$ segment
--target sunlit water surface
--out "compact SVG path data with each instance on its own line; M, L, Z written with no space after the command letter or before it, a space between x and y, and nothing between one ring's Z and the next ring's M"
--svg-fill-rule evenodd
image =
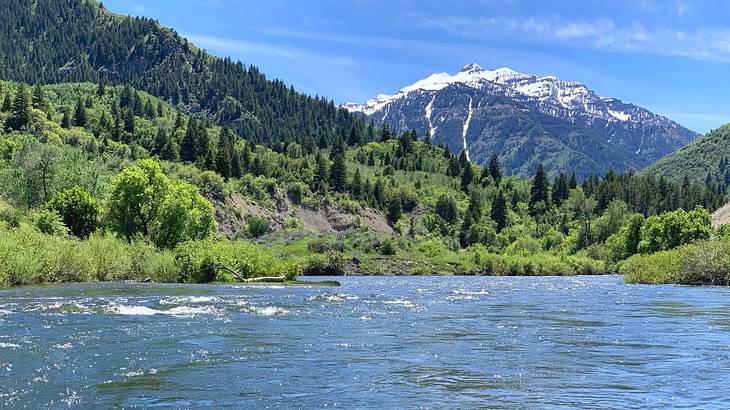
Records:
M0 407L71 407L94 408L127 407L232 407L519 408L580 407L585 408L730 407L730 289L624 285L620 276L559 278L429 277L344 277L340 288L223 285L193 286L146 284L80 284L12 289L0 292Z

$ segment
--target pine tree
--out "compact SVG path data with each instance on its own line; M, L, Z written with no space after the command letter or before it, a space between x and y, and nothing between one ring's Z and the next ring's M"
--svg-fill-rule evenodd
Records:
M147 100L144 107L144 114L146 118L150 119L154 119L156 116L156 112L154 108L150 99L147 99Z
M463 150L462 150L459 157L459 164L462 169L466 167L469 163L469 161L466 152Z
M503 190L499 190L499 191L492 205L490 217L496 224L496 230L499 234L507 225L507 205Z
M327 191L327 165L323 156L318 152L315 158L316 164L315 171L312 184L312 191L323 193Z
M70 110L66 106L63 110L63 115L62 119L61 124L60 124L62 128L67 129L71 128L72 124L72 118L71 120Z
M564 200L566 200L569 196L569 190L567 177L562 172L555 180L552 191L552 201L556 207L560 207Z
M130 134L134 134L135 130L135 121L134 112L130 109L128 109L124 111L124 130L125 132Z
M6 122L10 129L19 130L27 126L31 120L31 97L25 84L21 83L18 88L12 107L12 115Z
M447 175L453 177L458 177L461 173L461 168L459 160L456 157L450 156L449 159L447 171Z
M160 152L160 157L165 160L169 161L180 162L180 152L178 144L176 139L168 133L166 133L166 141Z
M472 166L469 164L467 164L464 169L462 173L461 182L461 187L462 191L467 192L468 192L469 188L469 186L473 180L474 176Z
M167 133L163 127L159 127L158 129L151 148L150 153L154 155L160 155L163 149L168 142L168 137Z
M569 183L569 189L575 189L577 186L577 179L576 174L573 170Z
M388 219L393 223L396 223L400 218L402 214L403 209L402 208L402 202L400 198L399 198L397 194L392 194L388 201L387 208Z
M531 195L529 203L529 208L531 213L535 214L546 211L550 206L549 183L543 166L541 162L537 167L531 190ZM538 208L538 203L542 202L543 208Z
M429 128L426 133L424 140L424 143L428 145L431 145L432 143L432 139L431 132L430 128Z
M338 140L333 148L331 155L332 166L330 172L329 182L333 190L337 192L343 192L345 188L347 176L347 170L346 166L344 145L341 139Z
M106 92L104 82L102 81L100 81L97 86L96 94L100 97L104 96Z
M351 146L356 146L362 144L362 135L361 135L359 127L356 125L351 128L348 139L348 145Z
M231 131L227 128L223 128L219 136L218 148L215 161L216 171L222 176L227 179L232 176L232 156L231 152L232 148L230 145L232 139L230 136Z
M186 132L183 138L180 148L180 155L182 160L186 162L195 162L197 154L198 138L196 134L197 130L197 121L192 117L188 120Z
M1 110L4 112L10 112L12 108L12 101L11 93L9 92L5 94L5 96Z
M353 177L353 179L351 185L351 191L353 196L357 199L361 199L362 193L362 183L359 168L357 168Z
M33 108L38 109L45 112L48 110L48 103L46 100L44 91L42 87L38 84L36 84L33 89L32 100L32 104Z
M369 166L375 166L375 164L374 151L371 150L368 157L367 164Z
M80 127L85 127L87 122L86 110L83 101L79 96L76 106L74 114L74 125ZM127 132L133 132L133 128L132 131Z
M499 186L501 181L502 175L499 159L497 155L492 155L488 167L489 171L489 175L491 176L493 181L495 182L496 186Z
M231 173L232 177L236 178L240 178L243 173L243 169L241 155L240 151L233 147L232 146L231 169Z

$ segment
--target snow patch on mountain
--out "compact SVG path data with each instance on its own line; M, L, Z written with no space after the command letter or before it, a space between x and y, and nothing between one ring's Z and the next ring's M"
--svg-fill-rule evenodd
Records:
M505 67L489 70L484 69L475 63L464 66L458 73L452 75L444 72L436 73L403 88L398 93L390 95L381 94L363 104L348 103L343 106L351 112L361 112L367 115L371 115L380 110L392 102L416 92L427 92L438 91L455 84L461 84L479 90L490 86L497 89L502 94L509 97L524 97L534 99L544 104L553 106L557 109L578 110L608 120L630 121L631 116L621 111L613 110L606 111L600 108L606 104L620 103L620 101L607 97L597 95L583 84L578 82L564 81L554 76L538 76L521 73ZM545 110L550 112L549 108Z
M432 139L433 138L435 137L436 129L438 127L434 127L431 118L433 111L433 104L436 98L436 95L434 95L429 103L426 107L425 110L426 118L428 122L429 130Z
M616 111L609 109L608 112L614 117L620 121L627 121L630 119L630 115L624 112Z
M467 136L469 128L473 113L473 99L469 96L468 114L463 126L462 136L463 142L463 149L465 153L467 161L470 161L468 146L467 141Z

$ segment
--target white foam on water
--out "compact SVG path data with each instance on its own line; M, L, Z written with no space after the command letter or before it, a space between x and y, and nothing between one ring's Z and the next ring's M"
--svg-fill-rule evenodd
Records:
M20 345L13 343L8 343L0 342L0 348L11 348L13 349L20 348Z
M336 293L331 293L327 292L329 293L320 294L312 296L308 299L311 301L321 300L331 302L342 302L348 300L357 300L360 298L355 295L342 294Z
M199 314L211 314L220 313L220 310L212 306L200 306L196 307L186 306L180 306L167 310L158 310L143 306L114 305L110 307L110 313L120 315L143 316L161 315L184 316L193 316Z
M478 297L470 295L459 295L457 296L447 296L445 300L454 301L470 300L474 300L478 299Z
M162 304L190 304L209 303L219 301L219 298L212 296L179 296L175 297L172 297L160 300L159 303Z
M279 307L271 306L265 307L254 307L253 310L256 313L265 316L283 315L289 313L289 311L285 309Z
M63 349L65 350L74 348L72 347L74 346L70 343L67 343L63 344L58 344L54 346L57 349Z
M490 293L482 289L478 291L472 291L461 289L457 289L452 291L453 294L462 295L478 295L476 296L483 295L487 295Z
M392 305L397 305L412 308L410 307L415 307L415 305L412 301L401 299L395 299L397 300L390 301L386 301L382 302L385 304Z

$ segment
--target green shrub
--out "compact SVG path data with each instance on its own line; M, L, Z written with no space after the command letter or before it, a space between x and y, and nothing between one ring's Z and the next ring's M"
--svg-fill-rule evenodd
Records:
M292 231L299 231L304 230L306 226L304 222L300 219L295 217L288 217L286 218L285 218L283 226L285 230Z
M0 220L3 224L9 228L17 228L20 226L20 222L22 218L22 214L20 210L17 210L9 205L8 205L0 201Z
M280 262L264 254L259 248L252 244L238 241L219 241L206 240L202 241L191 241L181 244L175 251L175 258L180 274L180 278L182 282L203 283L215 281L235 281L242 278L253 278L263 276L277 276L282 275L293 278L298 272L298 266L290 263Z
M345 264L341 253L334 251L329 251L323 254L315 254L311 255L305 260L302 273L309 276L339 276L344 274L344 268Z
M324 253L330 251L336 251L340 252L344 251L346 247L344 242L335 239L330 237L318 237L311 240L307 245L307 250L318 253Z
M554 275L563 276L580 274L585 275L601 273L605 271L603 263L592 259L583 254L567 256L550 254L542 252L527 256L523 255L501 255L492 253L484 246L478 245L469 248L468 253L471 261L479 267L482 273L489 275L530 275L543 276Z
M269 232L270 221L267 219L255 216L249 216L247 220L248 226L248 231L250 236L256 238L260 237Z
M396 242L392 236L386 236L382 241L379 248L381 255L391 256L396 254L397 250L397 246Z
M64 224L73 235L81 238L85 238L95 231L97 227L99 208L97 201L87 192L76 185L75 187L56 193L45 206L46 209L56 212L60 217Z
M687 212L682 209L650 217L645 222L641 229L641 239L638 250L642 253L651 253L663 250L669 250L696 240L708 239L712 233L711 217L708 211L701 207L697 207L691 211Z
M663 284L672 283L680 283L682 268L681 254L679 250L670 250L647 255L642 255L638 254L631 257L620 264L619 270L624 276L625 283Z
M434 258L448 251L443 244L442 240L434 239L430 239L422 242L418 245L418 251L422 253L427 257Z
M42 210L32 211L29 215L29 220L40 232L49 235L62 236L68 234L68 229L57 212L53 210L41 209Z

